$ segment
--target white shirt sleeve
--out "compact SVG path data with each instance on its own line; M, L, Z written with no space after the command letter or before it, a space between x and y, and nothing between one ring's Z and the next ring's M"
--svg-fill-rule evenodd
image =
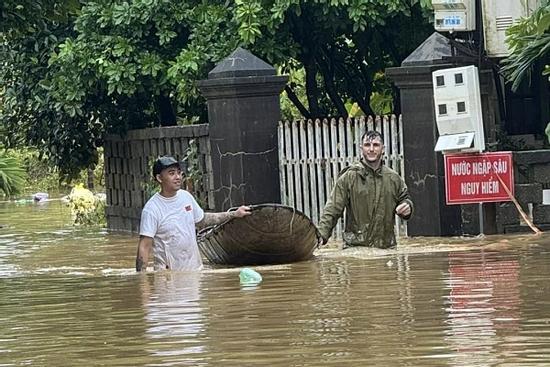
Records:
M196 201L194 197L191 195L192 200L192 204L194 217L195 223L197 223L201 221L204 217L204 212L203 210Z
M157 231L158 225L158 218L155 217L151 211L147 210L143 210L141 215L140 228L140 235L149 237L154 238Z

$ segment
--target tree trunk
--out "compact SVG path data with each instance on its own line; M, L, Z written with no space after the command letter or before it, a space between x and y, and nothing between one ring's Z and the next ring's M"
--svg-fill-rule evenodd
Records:
M87 188L91 191L95 190L94 189L94 180L95 176L93 168L88 168L87 171Z
M293 89L288 85L286 86L285 87L285 91L287 95L290 100L295 106L299 111L303 117L307 119L312 119L311 114L307 109L301 102L297 96L296 95Z
M364 96L358 100L362 102L358 102L365 115L373 115L374 113L370 106L370 97L372 94L372 82L373 84L372 76L375 73L371 73L361 62L360 67L361 74L364 80L365 92Z
M174 111L171 101L169 97L164 95L156 96L156 102L160 120L160 126L175 126L177 125L175 112Z
M322 117L322 112L319 105L319 89L317 85L316 77L317 73L317 69L316 65L313 60L309 59L307 63L304 63L305 74L306 94L308 102L309 110L312 118Z
M340 116L347 118L348 116L348 112L346 108L344 103L338 94L337 89L334 83L334 73L327 60L322 59L318 61L319 69L322 75L327 93L333 103L337 109ZM328 54L329 50L325 53Z

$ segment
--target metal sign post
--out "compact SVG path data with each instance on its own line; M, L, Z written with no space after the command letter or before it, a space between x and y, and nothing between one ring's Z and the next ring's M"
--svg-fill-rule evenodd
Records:
M480 202L478 205L479 222L480 234L483 235L484 233L484 228L483 211L483 204Z

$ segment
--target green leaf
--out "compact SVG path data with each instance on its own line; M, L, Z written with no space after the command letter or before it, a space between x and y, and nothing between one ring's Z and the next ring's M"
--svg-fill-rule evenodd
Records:
M541 35L542 34L550 30L550 12L541 17L537 25L537 34Z
M10 156L5 152L0 153L0 191L6 196L12 196L21 192L25 185L26 174L21 163L17 158Z

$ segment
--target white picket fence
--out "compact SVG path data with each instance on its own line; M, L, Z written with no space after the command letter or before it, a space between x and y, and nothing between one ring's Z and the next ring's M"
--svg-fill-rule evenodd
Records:
M281 198L283 204L291 206L299 210L311 218L314 223L318 224L321 213L339 172L351 163L359 159L361 153L359 144L361 135L368 130L375 130L381 132L384 138L385 152L384 163L396 171L403 177L404 170L402 124L402 116L386 116L366 117L342 119L333 119L301 120L280 122L278 127ZM333 238L342 240L343 222L342 218L338 223L333 234ZM397 218L396 227L398 235L406 235L406 223Z

